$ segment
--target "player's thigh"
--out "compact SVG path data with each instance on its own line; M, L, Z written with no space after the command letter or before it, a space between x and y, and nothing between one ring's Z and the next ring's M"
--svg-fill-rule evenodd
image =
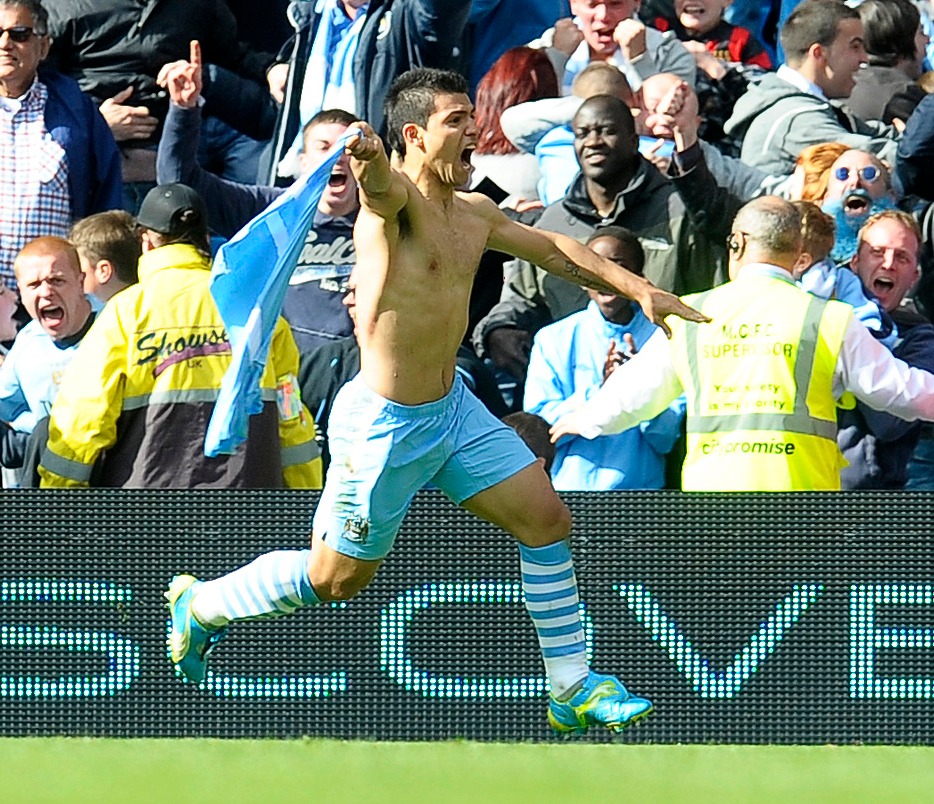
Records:
M381 565L381 560L364 560L341 553L330 547L320 537L313 537L309 569L309 578L314 591L322 601L348 600L368 586Z
M522 543L532 547L548 545L567 537L571 526L571 515L552 487L550 480L539 462L534 462L513 475L461 502L464 508L512 534Z
M336 400L329 428L331 461L313 521L313 533L324 540L332 550L349 557L366 561L377 561L389 554L399 528L414 495L434 474L445 458L429 421L416 418L409 420L393 412L400 407L391 403L383 404L357 378L343 387Z
M458 379L452 392L457 395L457 420L446 436L447 459L432 478L433 483L458 504L495 486L536 462L535 456L515 431L496 418Z

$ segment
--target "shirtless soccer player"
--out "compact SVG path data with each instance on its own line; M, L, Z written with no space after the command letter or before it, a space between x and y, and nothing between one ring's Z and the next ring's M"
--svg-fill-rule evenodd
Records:
M464 79L456 73L420 68L402 75L392 86L386 104L390 143L394 152L392 168L380 139L366 123L348 149L360 190L361 209L354 229L357 330L362 370L336 396L328 430L332 459L314 519L310 550L272 552L221 578L203 583L188 575L176 576L167 593L172 620L171 657L185 676L198 683L205 677L207 656L230 622L290 613L301 607L351 598L371 581L389 550L414 493L430 482L468 510L511 533L518 540L525 602L536 629L551 689L548 720L557 731L577 731L596 724L617 730L650 713L653 704L628 692L616 678L589 670L569 543L570 516L538 462L513 430L496 420L464 386L455 372L455 356L467 326L468 300L476 267L485 248L511 253L573 282L631 297L660 325L670 312L695 320L704 320L676 299L571 239L512 223L484 196L455 191L468 183L477 133Z

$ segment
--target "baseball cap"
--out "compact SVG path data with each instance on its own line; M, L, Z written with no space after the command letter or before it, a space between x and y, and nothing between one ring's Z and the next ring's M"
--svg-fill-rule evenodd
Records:
M176 235L194 228L204 228L206 217L203 201L197 192L188 186L180 183L160 185L149 191L145 197L136 218L138 226L166 235ZM187 211L192 211L197 214L183 223L182 216Z

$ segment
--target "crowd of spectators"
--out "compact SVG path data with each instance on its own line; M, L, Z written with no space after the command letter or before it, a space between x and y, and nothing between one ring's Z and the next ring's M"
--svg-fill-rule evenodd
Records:
M324 159L335 142L359 119L385 135L383 101L393 80L413 66L450 68L468 76L476 112L471 190L489 196L515 221L575 238L664 289L694 299L729 282L737 299L757 285L730 273L765 264L807 296L787 295L790 317L809 299L845 303L873 343L914 368L934 372L934 78L930 59L932 3L910 0L354 0L274 2L260 25L249 4L216 0L0 0L0 393L0 458L5 486L319 487L328 461L327 423L336 391L360 368L353 321L357 187L346 155L334 166L289 284L263 383L264 405L237 455L211 459L200 451L208 419L230 357L230 342L208 291L212 253ZM634 302L572 285L530 263L487 252L478 267L457 371L488 408L530 436L559 490L680 488L683 461L689 488L737 487L721 478L699 477L690 433L699 411L695 384L683 378L655 394L657 404L603 387L647 382L643 349L662 337ZM835 379L834 454L813 453L836 467L842 488L934 488L934 429L873 408L879 391ZM760 241L763 226L797 220L798 246ZM670 357L656 345L648 349L658 365L695 360L677 341ZM583 420L588 416L631 424L625 431ZM608 406L652 410L644 420ZM866 366L884 362L872 349Z

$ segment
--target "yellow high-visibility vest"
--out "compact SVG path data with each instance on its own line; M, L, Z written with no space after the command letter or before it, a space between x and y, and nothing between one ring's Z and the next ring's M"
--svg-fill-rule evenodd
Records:
M780 277L755 272L707 292L685 297L685 301L713 319L712 323L699 325L672 320L674 362L687 397L687 450L682 473L682 488L687 491L768 491L839 490L843 457L837 446L836 404L831 383L852 309L842 302L820 300Z

